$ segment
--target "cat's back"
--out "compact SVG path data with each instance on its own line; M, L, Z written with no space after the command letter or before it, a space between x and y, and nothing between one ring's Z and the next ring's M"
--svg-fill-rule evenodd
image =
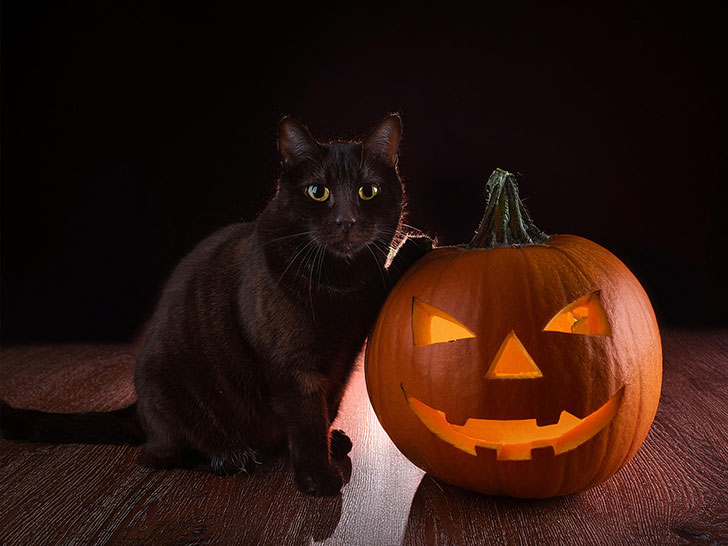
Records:
M255 226L251 223L236 223L220 229L198 243L176 266L163 291L150 324L149 334L152 339L162 336L166 338L177 338L176 333L193 331L204 325L200 321L206 316L219 322L223 319L229 301L235 301L242 263L250 257L252 247L251 242Z
M221 259L229 258L230 254L247 247L254 230L254 223L235 223L219 229L199 242L192 250L181 259L170 278L170 283L178 278L183 279L198 273L204 273L209 266L218 265Z

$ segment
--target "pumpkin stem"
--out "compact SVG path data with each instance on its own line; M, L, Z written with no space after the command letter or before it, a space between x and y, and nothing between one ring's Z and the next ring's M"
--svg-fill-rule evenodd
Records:
M502 169L496 169L490 176L486 185L486 210L474 237L466 248L491 248L503 246L516 246L535 245L545 242L549 237L534 224L526 208L520 199L515 175Z

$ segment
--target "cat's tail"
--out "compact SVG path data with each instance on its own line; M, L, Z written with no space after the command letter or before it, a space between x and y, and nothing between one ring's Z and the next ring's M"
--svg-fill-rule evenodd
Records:
M108 412L62 413L50 413L34 410L14 408L3 400L0 400L0 437L11 440L30 442L55 443L68 444L72 443L89 444L124 444L137 445L144 442L144 433L136 415L136 403L120 409Z

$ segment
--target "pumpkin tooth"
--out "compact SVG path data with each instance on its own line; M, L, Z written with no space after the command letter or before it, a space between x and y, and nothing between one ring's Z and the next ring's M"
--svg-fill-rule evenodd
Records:
M465 425L469 419L466 415L454 415L446 413L445 416L446 420L449 424L461 426Z
M555 454L553 446L548 446L536 447L531 449L531 459L535 461L553 458Z

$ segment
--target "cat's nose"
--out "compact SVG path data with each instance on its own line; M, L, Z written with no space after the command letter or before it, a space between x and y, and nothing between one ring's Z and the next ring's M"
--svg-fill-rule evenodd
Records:
M345 231L349 231L352 226L356 223L356 219L352 217L337 217L335 221L337 225L341 227Z

